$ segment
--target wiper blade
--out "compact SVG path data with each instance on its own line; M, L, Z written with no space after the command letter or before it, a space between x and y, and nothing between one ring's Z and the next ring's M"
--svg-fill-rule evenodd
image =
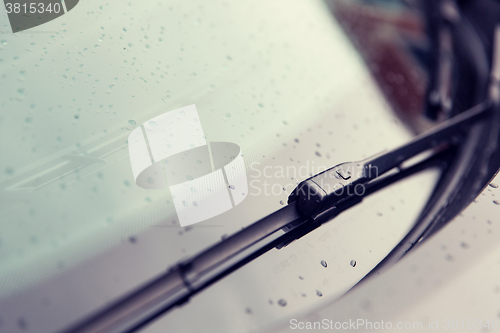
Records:
M64 331L68 333L86 333L131 332L141 327L170 309L185 302L192 296L252 260L275 247L279 249L310 232L342 212L360 202L366 196L396 181L428 167L438 165L447 155L447 148L459 143L462 130L476 121L487 116L491 108L488 104L482 103L420 135L407 144L387 153L359 162L342 163L301 182L291 194L287 206L254 223L190 259L177 265L127 296L99 311L82 322ZM431 151L431 156L409 167L405 167L401 164L426 151ZM388 172L395 169L395 173ZM362 193L358 190L362 186Z

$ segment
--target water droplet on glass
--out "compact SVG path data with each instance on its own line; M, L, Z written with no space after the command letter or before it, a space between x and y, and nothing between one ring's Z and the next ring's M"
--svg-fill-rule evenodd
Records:
M137 238L135 236L131 236L130 238L129 236L129 242L134 244L135 243L137 242Z
M284 299L280 299L279 301L278 299L278 304L283 307L285 307L287 305L287 301Z
M7 43L7 41L5 40L1 40L0 42L2 45L6 45Z
M125 180L124 183L124 184L126 187L130 187L130 183L129 182Z
M493 188L498 188L498 185L495 183L490 183L489 186Z
M250 308L246 308L245 312L248 314L252 314L252 310Z
M284 205L284 201L282 199L280 202L281 205Z
M351 266L354 267L356 266L356 261L355 260L351 260L350 263Z
M25 319L24 318L20 318L17 323L18 327L22 330L26 330L28 327L28 325Z
M235 187L233 185L229 185L229 188L233 190L235 190Z
M197 163L200 164L203 162L201 160L197 160Z
M500 201L499 203L497 200L494 200L493 203L497 205L500 205Z
M314 153L319 157L321 157L321 153L317 151Z
M191 175L187 175L186 178L188 180L193 180L193 177Z
M322 292L318 290L316 290L317 297L318 296L320 297L323 296Z
M327 262L324 260L322 260L321 263L322 266L326 268L327 266Z
M131 120L128 121L128 123L132 125L136 125L136 121L131 119Z
M231 114L230 113L226 113L225 116L229 118L230 116L231 118Z

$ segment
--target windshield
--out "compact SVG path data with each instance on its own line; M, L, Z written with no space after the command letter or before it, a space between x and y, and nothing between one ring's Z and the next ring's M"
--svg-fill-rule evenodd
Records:
M31 327L38 331L52 331L61 328L154 276L169 266L200 251L284 206L296 183L339 162L360 160L404 143L423 128L402 123L420 112L425 81L424 70L401 74L408 65L394 45L380 44L386 48L367 60L366 52L360 55L359 50L371 46L360 40L357 50L343 29L349 28L352 7L337 6L332 17L331 8L321 1L223 2L209 3L202 1L131 2L82 0L63 14L37 26L13 34L7 8L1 12L0 77L0 151L0 298L7 317L0 320L15 331ZM342 295L382 259L408 231L430 193L438 173L428 171L365 201L362 211L348 212L332 223L281 252L276 252L236 275L248 288L220 298L218 305L238 304L237 321L220 325L222 330L232 331L258 324L244 316L258 312L263 323L318 304L317 297ZM154 118L189 105L195 105L205 142L232 142L240 147L249 190L244 200L232 209L197 224L181 227L170 188L150 189L139 186L133 171L129 150L131 133ZM212 313L202 299L188 308L209 318ZM202 325L184 321L192 314L183 310L169 326ZM384 13L402 19L409 8L390 5ZM422 34L416 17L416 26L406 27L415 39ZM401 61L397 68L382 61L388 54ZM43 318L56 308L60 312L50 322ZM217 287L233 291L232 280ZM387 98L394 84L402 87ZM413 61L418 61L418 47L413 49ZM215 288L202 297L214 297ZM296 286L307 278L307 287ZM273 307L266 313L264 305ZM411 113L401 116L402 109Z

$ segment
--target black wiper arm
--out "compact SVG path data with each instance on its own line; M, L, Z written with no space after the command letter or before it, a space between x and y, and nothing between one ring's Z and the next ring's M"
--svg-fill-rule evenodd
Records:
M316 219L331 210L340 202L353 195L359 195L364 192L364 186L375 179L380 177L389 171L400 166L403 162L407 161L424 152L440 147L458 143L461 130L475 121L487 115L491 109L486 101L442 123L414 138L411 142L389 152L363 161L343 163L322 172L300 183L289 198L288 203L297 201L297 208L302 215L312 219Z
M177 265L127 296L99 311L82 322L64 331L68 333L88 333L131 332L141 327L170 309L185 302L192 296L252 260L275 247L279 249L315 229L325 222L361 201L363 197L398 180L430 166L435 165L446 156L446 148L454 144L462 129L481 118L487 116L491 108L483 103L439 125L405 145L385 154L364 161L339 164L300 183L290 196L287 206L258 221L188 260ZM402 163L427 150L432 152L431 157L408 167L403 167ZM397 167L395 174L387 172Z

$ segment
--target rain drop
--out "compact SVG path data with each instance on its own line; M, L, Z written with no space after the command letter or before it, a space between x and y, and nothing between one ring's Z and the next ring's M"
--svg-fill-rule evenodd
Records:
M356 261L355 260L351 260L350 263L351 266L354 267L356 266Z
M500 205L500 201L499 203L497 200L494 200L493 203L497 205Z
M233 190L236 188L232 185L229 185L229 188Z
M324 260L322 260L321 263L322 266L326 268L327 266L327 262Z
M489 186L493 188L498 188L498 185L495 183L490 183Z
M128 123L132 125L136 125L136 121L131 119L131 120L128 121Z
M284 205L284 201L282 199L280 202L281 205Z
M287 301L284 299L280 299L279 301L278 299L278 304L283 307L285 307L287 305Z
M28 327L28 325L25 319L24 318L20 318L17 323L18 327L22 330L26 330Z
M317 290L316 291L317 296L322 297L323 295L321 291Z

